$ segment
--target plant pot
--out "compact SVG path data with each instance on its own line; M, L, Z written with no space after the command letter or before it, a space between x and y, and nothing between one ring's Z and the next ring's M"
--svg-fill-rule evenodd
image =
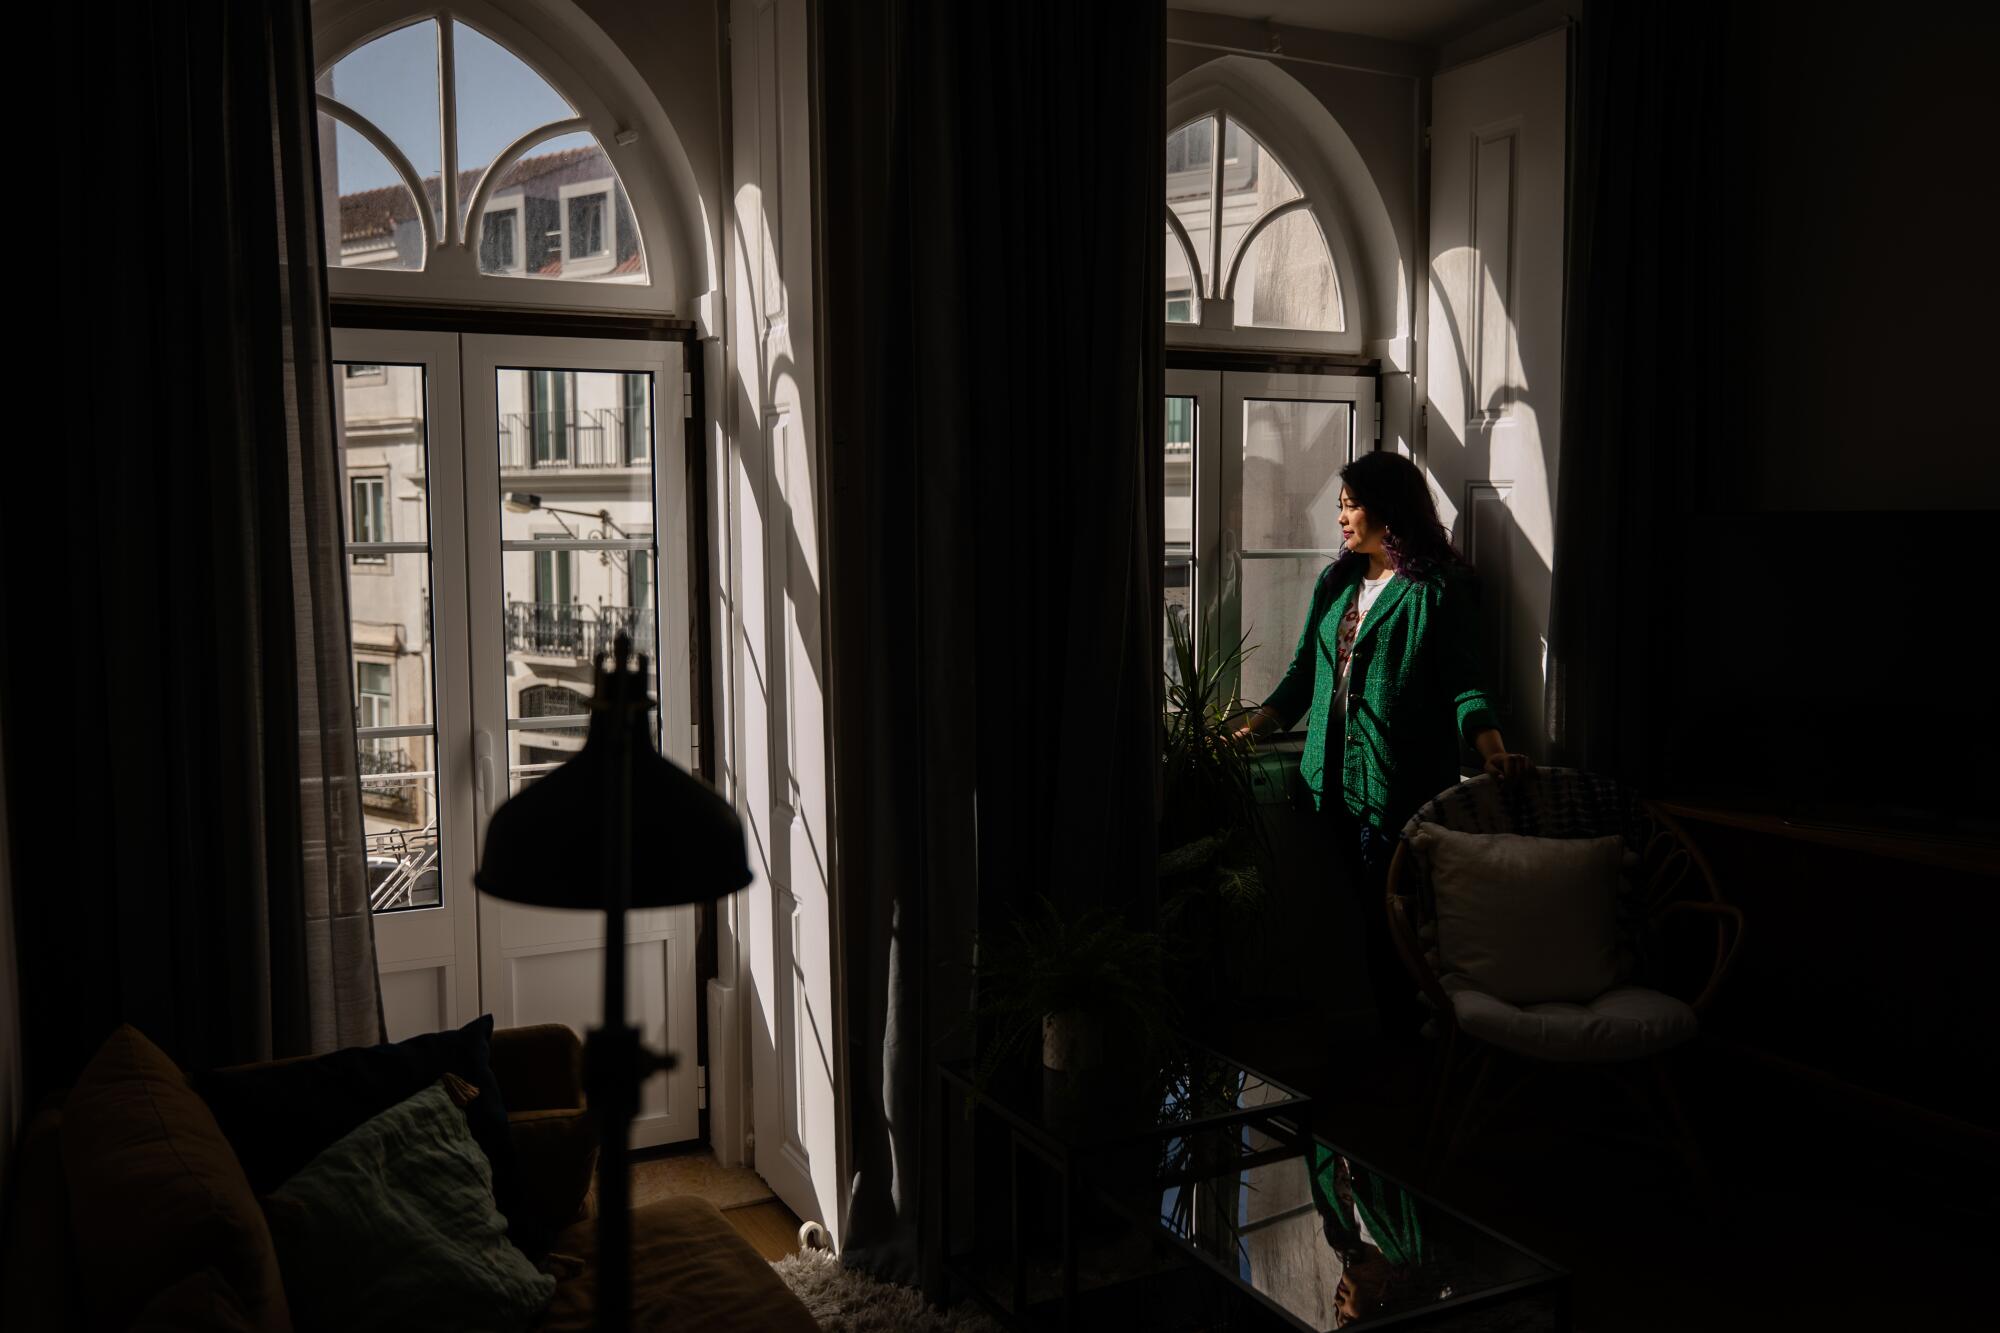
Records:
M1078 1072L1095 1069L1103 1065L1104 1027L1101 1015L1079 1010L1070 1010L1045 1014L1043 1022L1043 1066L1048 1069L1069 1072Z

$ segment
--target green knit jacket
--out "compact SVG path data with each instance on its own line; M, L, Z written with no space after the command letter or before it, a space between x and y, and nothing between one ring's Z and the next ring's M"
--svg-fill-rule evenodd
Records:
M1343 730L1333 730L1338 624L1358 594L1358 578L1366 562L1351 560L1327 568L1316 584L1302 635L1286 675L1264 703L1288 731L1302 714L1309 718L1300 774L1322 807L1331 781L1353 816L1391 835L1397 833L1417 807L1458 781L1460 744L1499 722L1480 683L1475 586L1470 571L1459 567L1423 583L1398 574L1379 595L1358 630L1350 671L1348 708Z

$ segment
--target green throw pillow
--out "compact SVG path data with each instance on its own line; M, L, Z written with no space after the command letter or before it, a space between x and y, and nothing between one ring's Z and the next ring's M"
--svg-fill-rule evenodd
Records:
M327 1148L265 1200L293 1319L299 1330L461 1330L502 1333L529 1328L552 1294L556 1279L539 1273L507 1239L505 1219L495 1209L490 1166L442 1081L370 1119Z

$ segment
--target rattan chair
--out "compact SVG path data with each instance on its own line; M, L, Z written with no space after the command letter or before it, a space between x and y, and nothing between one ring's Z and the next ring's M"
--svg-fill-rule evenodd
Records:
M1425 1030L1439 1040L1429 1101L1424 1154L1426 1177L1441 1175L1483 1119L1490 1119L1535 1075L1560 1065L1596 1068L1636 1100L1708 1189L1706 1165L1680 1105L1665 1056L1694 1037L1735 960L1743 934L1742 912L1723 901L1706 859L1672 818L1613 779L1572 769L1544 768L1505 782L1487 775L1460 783L1422 807L1403 829L1386 881L1388 915L1399 952L1435 1015ZM1461 832L1559 838L1624 837L1628 854L1619 900L1620 982L1588 1004L1512 1005L1440 971L1434 894L1423 860L1407 839L1426 822ZM1488 1098L1490 1084L1511 1076L1514 1084Z

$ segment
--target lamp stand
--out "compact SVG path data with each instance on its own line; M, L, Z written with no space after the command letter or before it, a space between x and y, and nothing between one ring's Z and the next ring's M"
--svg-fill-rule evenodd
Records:
M580 753L502 804L491 816L475 885L496 898L535 907L605 912L603 1017L585 1038L585 1089L598 1125L598 1327L622 1331L632 1326L629 1137L645 1080L676 1065L672 1054L650 1052L627 1019L627 911L668 907L724 897L752 883L740 816L715 790L658 753L645 727L652 704L647 696L648 658L639 654L635 670L631 637L620 632L608 667L603 653L596 656L590 732ZM596 826L603 841L598 849L576 847L574 834Z
M611 873L604 900L606 918L603 1023L587 1035L584 1054L586 1090L599 1124L597 1298L600 1329L624 1333L632 1327L629 1133L637 1112L639 1090L647 1076L675 1067L673 1055L645 1050L639 1030L626 1021L626 914L632 893L632 766L635 722L645 716L644 670L626 670L628 642L620 635L615 671L599 673L598 687L609 695L603 702L615 721L616 751L606 773L604 798L605 836L611 852Z

